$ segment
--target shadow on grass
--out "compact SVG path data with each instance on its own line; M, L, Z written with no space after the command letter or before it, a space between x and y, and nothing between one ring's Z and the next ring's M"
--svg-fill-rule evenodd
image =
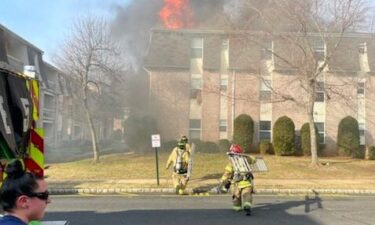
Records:
M357 161L359 161L354 159L350 159L343 161L345 160L327 160L321 159L321 160L320 164L324 166L327 165L332 165L347 164Z
M214 179L220 179L223 174L224 173L215 173L213 174L208 174L198 179L201 179L199 180Z

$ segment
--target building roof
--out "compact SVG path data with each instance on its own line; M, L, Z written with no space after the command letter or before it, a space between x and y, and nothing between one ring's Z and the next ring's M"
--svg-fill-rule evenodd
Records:
M0 30L4 30L7 35L11 36L11 37L16 39L22 43L23 43L27 46L31 47L35 50L41 52L43 54L44 52L40 49L31 43L24 39L18 35L1 24L0 25Z

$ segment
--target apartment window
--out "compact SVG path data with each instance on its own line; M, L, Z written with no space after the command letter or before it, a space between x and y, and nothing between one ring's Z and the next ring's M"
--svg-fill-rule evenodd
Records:
M266 43L266 47L262 49L261 56L263 60L272 60L272 55L273 57L272 50L273 50L272 41Z
M195 59L199 58L203 58L203 49L201 48L192 48L191 51L191 58Z
M316 85L316 91L319 92L324 92L325 87L324 82L317 82Z
M202 83L200 78L192 78L191 81L191 91L190 93L191 99L195 99L199 96L201 92L201 88L202 84L200 83Z
M189 125L190 129L200 129L201 127L201 120L199 119L190 119L190 123Z
M315 102L324 102L324 92L317 92L315 98Z
M271 80L261 80L260 87L260 100L263 101L270 101L271 99Z
M272 90L271 89L271 80L262 80L261 83L261 90L268 91Z
M223 40L222 44L221 48L222 46L222 51L228 51L229 49L229 40L227 39L225 40Z
M362 42L364 43L360 43L358 47L358 49L359 53L364 54L367 52L367 46L366 42Z
M315 39L313 43L313 47L314 55L316 59L317 60L319 61L324 60L325 56L325 45L324 40L320 39Z
M221 78L220 85L220 91L225 92L227 91L228 83L228 79L227 78L223 78L222 80Z
M192 139L200 139L201 134L200 130L189 130L189 137Z
M271 121L260 121L259 124L259 139L262 140L269 140L270 142L271 138Z
M360 145L365 145L365 124L363 123L359 123L359 127L360 141Z
M260 100L263 101L270 101L271 99L271 91L265 91L261 90L260 93Z
M315 122L315 125L317 129L319 137L319 142L320 144L324 144L325 142L325 127L324 122Z
M219 127L219 131L222 132L226 132L227 130L227 120L223 119L221 119L220 122Z
M197 99L201 93L199 89L191 89L190 95L191 99Z
M189 124L189 137L192 139L200 139L201 133L201 120L199 119L190 119Z
M201 38L193 38L191 46L191 57L192 59L203 58L203 39Z
M364 95L365 91L365 86L364 82L358 82L357 90L357 94L360 95Z
M324 86L324 82L317 82L316 85L316 91L315 102L324 102L325 97Z

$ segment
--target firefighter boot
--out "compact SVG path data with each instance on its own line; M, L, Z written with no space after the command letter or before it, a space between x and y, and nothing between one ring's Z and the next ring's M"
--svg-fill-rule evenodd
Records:
M241 206L233 206L232 209L237 212L242 211L242 210Z
M186 194L184 190L183 189L179 189L178 194L181 195L185 195Z
M247 216L250 216L251 214L251 204L252 203L246 202L245 201L244 206L243 208Z
M180 185L177 185L175 188L175 193L178 194L179 194L181 189Z

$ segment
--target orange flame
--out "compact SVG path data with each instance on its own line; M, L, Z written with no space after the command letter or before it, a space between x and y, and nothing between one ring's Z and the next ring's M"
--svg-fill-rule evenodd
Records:
M164 7L160 10L159 15L163 22L166 27L170 29L179 29L181 28L192 27L193 23L193 17L191 9L189 2L189 0L164 0Z

